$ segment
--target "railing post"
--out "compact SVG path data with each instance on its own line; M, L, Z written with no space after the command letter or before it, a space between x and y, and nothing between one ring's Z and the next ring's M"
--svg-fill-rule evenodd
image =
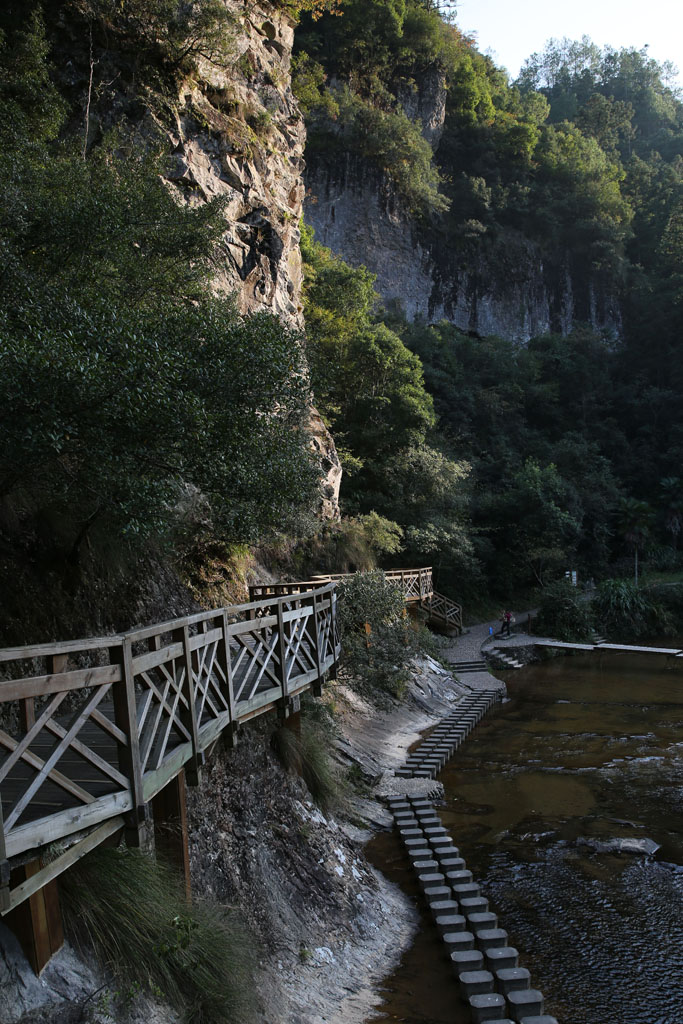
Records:
M235 712L234 687L233 683L228 618L227 611L224 607L222 615L222 639L218 646L218 660L225 677L224 696L228 707L229 723L224 734L226 745L233 748L236 744L239 725Z
M182 642L183 646L184 677L183 692L187 702L187 708L180 712L181 721L190 734L192 746L192 752L190 760L185 765L186 782L193 787L200 783L200 760L196 714L194 680L193 675L189 628L187 624L177 631L178 637Z
M404 570L401 570L400 575L402 594L404 602L406 598L405 575Z
M2 804L0 800L0 913L8 910L10 903L9 896L10 874L10 869L9 862L6 855L6 849L2 809Z
M279 673L282 690L282 697L280 702L278 712L280 718L288 718L291 709L288 691L288 681L287 660L286 656L287 648L285 634L285 628L283 604L283 598L278 598L276 607L277 611L278 645Z
M147 851L153 850L153 827L149 805L145 803L143 793L143 780L140 753L131 641L125 636L120 647L110 649L110 660L121 665L122 679L112 686L115 722L126 736L128 743L119 745L118 756L121 769L128 779L134 806L126 819L125 836L128 845L142 848Z
M313 591L312 598L312 616L315 645L315 660L317 673L317 677L311 687L312 692L315 697L321 697L323 684L324 681L322 664L323 660L320 644L320 632L318 626L318 599L315 591Z

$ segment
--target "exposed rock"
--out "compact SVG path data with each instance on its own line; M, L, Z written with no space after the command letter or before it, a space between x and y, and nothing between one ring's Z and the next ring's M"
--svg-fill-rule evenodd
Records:
M598 282L580 277L566 264L559 267L547 265L537 245L512 230L492 245L481 239L474 246L473 237L484 226L473 223L463 224L458 237L432 239L406 215L384 176L359 157L349 155L332 165L319 157L310 161L306 174L307 193L306 220L315 230L317 240L355 266L363 264L377 276L377 287L385 303L392 304L410 320L449 321L460 329L483 336L494 334L521 342L550 331L567 334L577 322L586 322L617 337L622 333L621 315L617 297Z
M323 518L330 520L340 520L339 497L342 475L342 468L333 438L317 410L312 407L309 422L309 431L311 439L311 445L319 460L322 475L321 490L321 509Z
M429 143L433 150L437 149L443 130L446 112L446 80L442 72L435 68L428 68L414 80L404 81L398 84L396 91L398 99L405 113L411 120L420 122L423 136Z
M625 837L627 838L615 838L605 841L587 838L581 838L577 841L577 845L589 847L599 853L624 853L649 857L653 857L660 848L660 844L648 838Z

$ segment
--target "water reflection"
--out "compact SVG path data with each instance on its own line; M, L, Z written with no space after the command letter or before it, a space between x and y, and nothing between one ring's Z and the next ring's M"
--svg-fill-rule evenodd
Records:
M510 701L487 717L441 775L449 798L441 814L531 973L533 984L547 994L547 1009L566 1024L683 1024L683 868L683 828L683 671L662 658L613 655L563 657L509 676ZM400 987L400 972L388 982L387 1003L377 1021L397 1020L454 1024L457 992L445 965L442 983L455 997L447 1014L429 1007L430 992L406 1001ZM612 839L651 839L661 847L657 860L609 851ZM404 969L418 976L421 953L407 957Z

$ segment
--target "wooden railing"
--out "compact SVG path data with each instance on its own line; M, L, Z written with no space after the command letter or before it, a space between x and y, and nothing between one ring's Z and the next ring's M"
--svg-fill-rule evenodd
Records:
M422 601L422 604L428 612L431 617L441 622L449 628L456 629L461 633L463 628L462 613L462 607L448 597L433 590L432 594Z
M196 773L206 750L222 733L274 707L287 709L302 690L317 689L339 658L335 586L330 582L287 596L204 612L116 636L0 650L0 725L0 905L2 913L17 904L8 887L8 860L96 824L124 817L129 830L142 826L150 799L184 768L190 778Z
M432 567L415 569L399 570L385 570L385 578L401 588L406 603L418 603L426 610L430 618L449 629L455 629L462 633L463 626L461 605L433 589ZM277 583L250 587L249 592L252 600L302 593L326 582L339 582L352 578L353 573L313 576L310 580L287 583Z
M386 570L384 574L387 579L401 587L406 602L418 602L423 601L433 593L432 567L403 570ZM356 574L350 573L312 576L309 580L291 583L281 583L253 586L249 588L250 598L255 601L271 595L276 596L299 593L326 583L338 582L349 579Z

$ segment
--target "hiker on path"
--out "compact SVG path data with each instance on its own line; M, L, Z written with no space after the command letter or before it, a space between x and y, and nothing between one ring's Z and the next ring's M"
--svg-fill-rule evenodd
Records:
M512 612L505 610L503 613L502 634L509 637L511 633Z

